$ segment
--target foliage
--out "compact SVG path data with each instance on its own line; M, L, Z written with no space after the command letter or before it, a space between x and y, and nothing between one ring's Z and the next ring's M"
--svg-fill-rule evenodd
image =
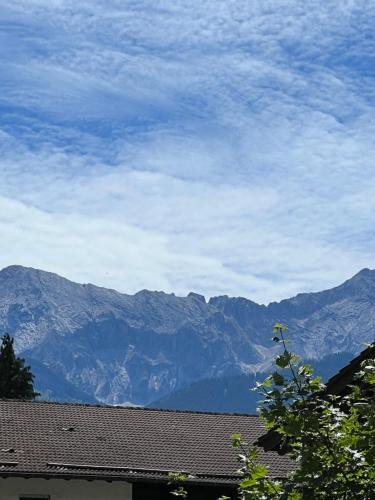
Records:
M188 478L189 477L185 474L180 472L170 472L169 475L170 480L168 484L174 486L174 488L171 492L172 496L180 497L186 499L188 495L187 492L183 486L183 484Z
M258 463L257 460L258 452L256 447L252 446L248 450L248 444L242 441L240 434L232 434L232 446L235 448L239 448L241 452L238 457L242 465L241 469L238 471L242 474L243 478L240 484L240 491L242 498L252 498L256 499L267 498L277 498L277 496L281 490L281 483L278 481L274 481L267 476L268 470L264 465Z
M34 391L33 384L34 375L31 372L29 366L25 366L25 360L17 357L14 352L13 343L13 339L6 333L2 338L2 344L0 348L0 398L19 399L33 399L39 394Z
M242 478L239 487L239 497L243 500L307 500L311 499L324 500L373 500L375 488L375 359L363 361L361 369L356 375L353 385L349 386L345 394L337 396L328 393L320 377L314 377L312 367L302 363L299 357L288 350L285 336L287 329L285 325L279 323L274 326L273 341L282 347L282 352L275 357L276 368L262 383L258 383L255 389L261 392L264 399L259 410L267 429L280 435L280 452L287 452L296 464L294 471L285 479L275 479L270 477L267 467L259 463L257 456L257 448L244 442L239 434L232 434L232 446L239 450L240 471ZM171 493L187 499L187 492L181 485L188 477L176 473L173 477L174 484L180 483L179 487Z
M311 367L301 363L300 358L288 350L285 337L286 327L281 324L275 324L273 341L282 346L282 352L275 358L276 370L261 383L257 383L257 389L263 393L264 399L259 410L267 428L279 434L281 439L280 447L286 449L296 463L296 470L284 481L270 479L267 468L256 463L256 447L246 448L239 435L232 435L233 446L241 449L240 460L242 464L241 472L243 476L240 486L240 495L243 500L252 499L332 499L349 500L374 498L375 484L375 360L368 360L363 363L361 371L357 375L357 382L348 388L348 394L341 396L328 395L319 377L314 377Z
M170 472L169 475L170 480L168 484L173 486L174 488L170 493L174 496L186 499L188 498L188 493L183 485L187 479L193 477L180 472ZM222 496L217 500L231 500L231 498L226 496Z

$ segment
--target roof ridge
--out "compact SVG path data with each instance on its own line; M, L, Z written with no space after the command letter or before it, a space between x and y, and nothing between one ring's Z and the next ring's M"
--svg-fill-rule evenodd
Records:
M120 410L126 410L145 411L158 412L173 413L213 415L233 416L252 417L259 418L259 415L254 413L226 412L204 411L192 410L170 409L151 407L130 406L114 405L95 403L94 404L88 403L58 401L40 400L18 399L14 399L0 398L0 402L10 402L21 403L19 402L34 404L42 404L64 406L71 406L95 408L115 409Z
M375 354L375 342L371 342L373 343L368 344L364 350L363 350L348 363L344 366L336 373L326 382L326 386L328 389L338 380L346 373L349 372L362 362L368 359L368 355Z

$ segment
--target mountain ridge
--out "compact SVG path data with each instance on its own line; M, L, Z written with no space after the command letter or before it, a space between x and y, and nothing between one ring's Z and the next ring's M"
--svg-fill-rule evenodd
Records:
M244 297L212 296L208 301L201 295L191 291L185 298L160 291L141 290L132 296L91 284L78 284L49 272L13 265L0 270L0 329L13 333L17 351L28 359L34 360L55 375L55 392L47 387L41 388L42 392L58 399L60 392L64 392L64 380L72 393L74 388L102 403L145 405L200 380L254 373L268 368L277 347L272 344L271 331L274 323L280 321L287 324L294 350L306 357L318 359L335 352L349 352L354 355L361 350L363 343L374 340L375 312L375 271L364 269L337 287L319 292L303 293L288 299L262 306Z

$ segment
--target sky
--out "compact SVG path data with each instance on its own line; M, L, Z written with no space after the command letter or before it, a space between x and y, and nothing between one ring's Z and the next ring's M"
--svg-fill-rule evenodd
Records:
M209 297L224 294L247 297L262 303L335 286L365 267L375 268L375 2L371 0L277 0L1 0L0 13L0 269L13 263L51 271L78 282L90 282L131 294L144 288L185 295L191 290Z

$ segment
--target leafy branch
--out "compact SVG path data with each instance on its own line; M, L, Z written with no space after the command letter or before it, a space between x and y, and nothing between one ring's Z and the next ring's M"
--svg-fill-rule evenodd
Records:
M287 449L290 457L294 459L296 464L295 470L281 483L267 476L267 468L259 468L255 461L257 451L252 447L244 454L239 436L234 445L241 448L240 460L247 465L241 470L243 478L240 484L241 498L280 499L296 499L303 498L353 500L358 499L371 500L375 487L375 360L365 361L354 385L349 387L346 395L340 397L327 394L325 385L321 383L320 377L314 377L312 367L301 362L300 358L288 350L286 335L287 329L285 325L278 323L273 328L273 341L281 345L284 351L275 358L276 370L255 388L265 396L259 409L267 428L280 435L280 449Z

